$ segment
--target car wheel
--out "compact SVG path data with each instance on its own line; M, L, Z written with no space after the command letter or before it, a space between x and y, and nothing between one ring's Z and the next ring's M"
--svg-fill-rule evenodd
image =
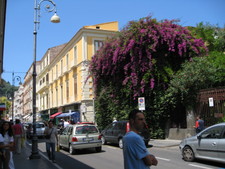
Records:
M96 152L101 152L102 151L102 147L100 146L101 147L97 147L95 148Z
M194 161L195 158L193 150L188 146L187 146L183 148L182 155L184 160L190 162Z
M121 137L119 140L119 148L121 148L122 150L123 146L123 142Z
M103 145L106 145L107 143L104 136L102 136L101 139Z
M71 144L70 144L69 148L69 152L71 155L75 154L75 150L73 148Z

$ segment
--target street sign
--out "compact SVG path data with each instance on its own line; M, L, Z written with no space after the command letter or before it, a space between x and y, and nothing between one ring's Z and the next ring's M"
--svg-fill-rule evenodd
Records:
M214 102L212 97L210 98L209 99L209 107L213 107L214 106Z
M145 98L143 97L139 97L138 100L138 104L139 110L143 111L144 109L145 111Z

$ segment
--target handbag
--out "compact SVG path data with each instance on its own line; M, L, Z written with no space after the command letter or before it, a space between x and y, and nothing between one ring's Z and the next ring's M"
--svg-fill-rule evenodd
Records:
M57 147L57 152L60 152L60 148L58 144Z
M51 137L51 136L53 129L52 129L50 134L47 134L45 137L46 139L50 139Z

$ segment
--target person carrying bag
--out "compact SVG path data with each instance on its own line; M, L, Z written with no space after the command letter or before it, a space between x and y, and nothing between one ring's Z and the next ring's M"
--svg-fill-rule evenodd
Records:
M58 134L57 130L53 125L53 121L50 120L48 123L48 128L47 126L44 132L46 140L45 139L46 143L46 150L49 160L52 160L53 163L57 162L55 160L55 149L57 144L58 146L58 139L57 134Z

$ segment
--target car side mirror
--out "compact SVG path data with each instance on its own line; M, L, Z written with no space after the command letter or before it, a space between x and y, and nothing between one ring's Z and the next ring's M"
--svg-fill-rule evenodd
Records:
M201 135L198 135L197 138L199 140L201 140L202 136L201 138Z

